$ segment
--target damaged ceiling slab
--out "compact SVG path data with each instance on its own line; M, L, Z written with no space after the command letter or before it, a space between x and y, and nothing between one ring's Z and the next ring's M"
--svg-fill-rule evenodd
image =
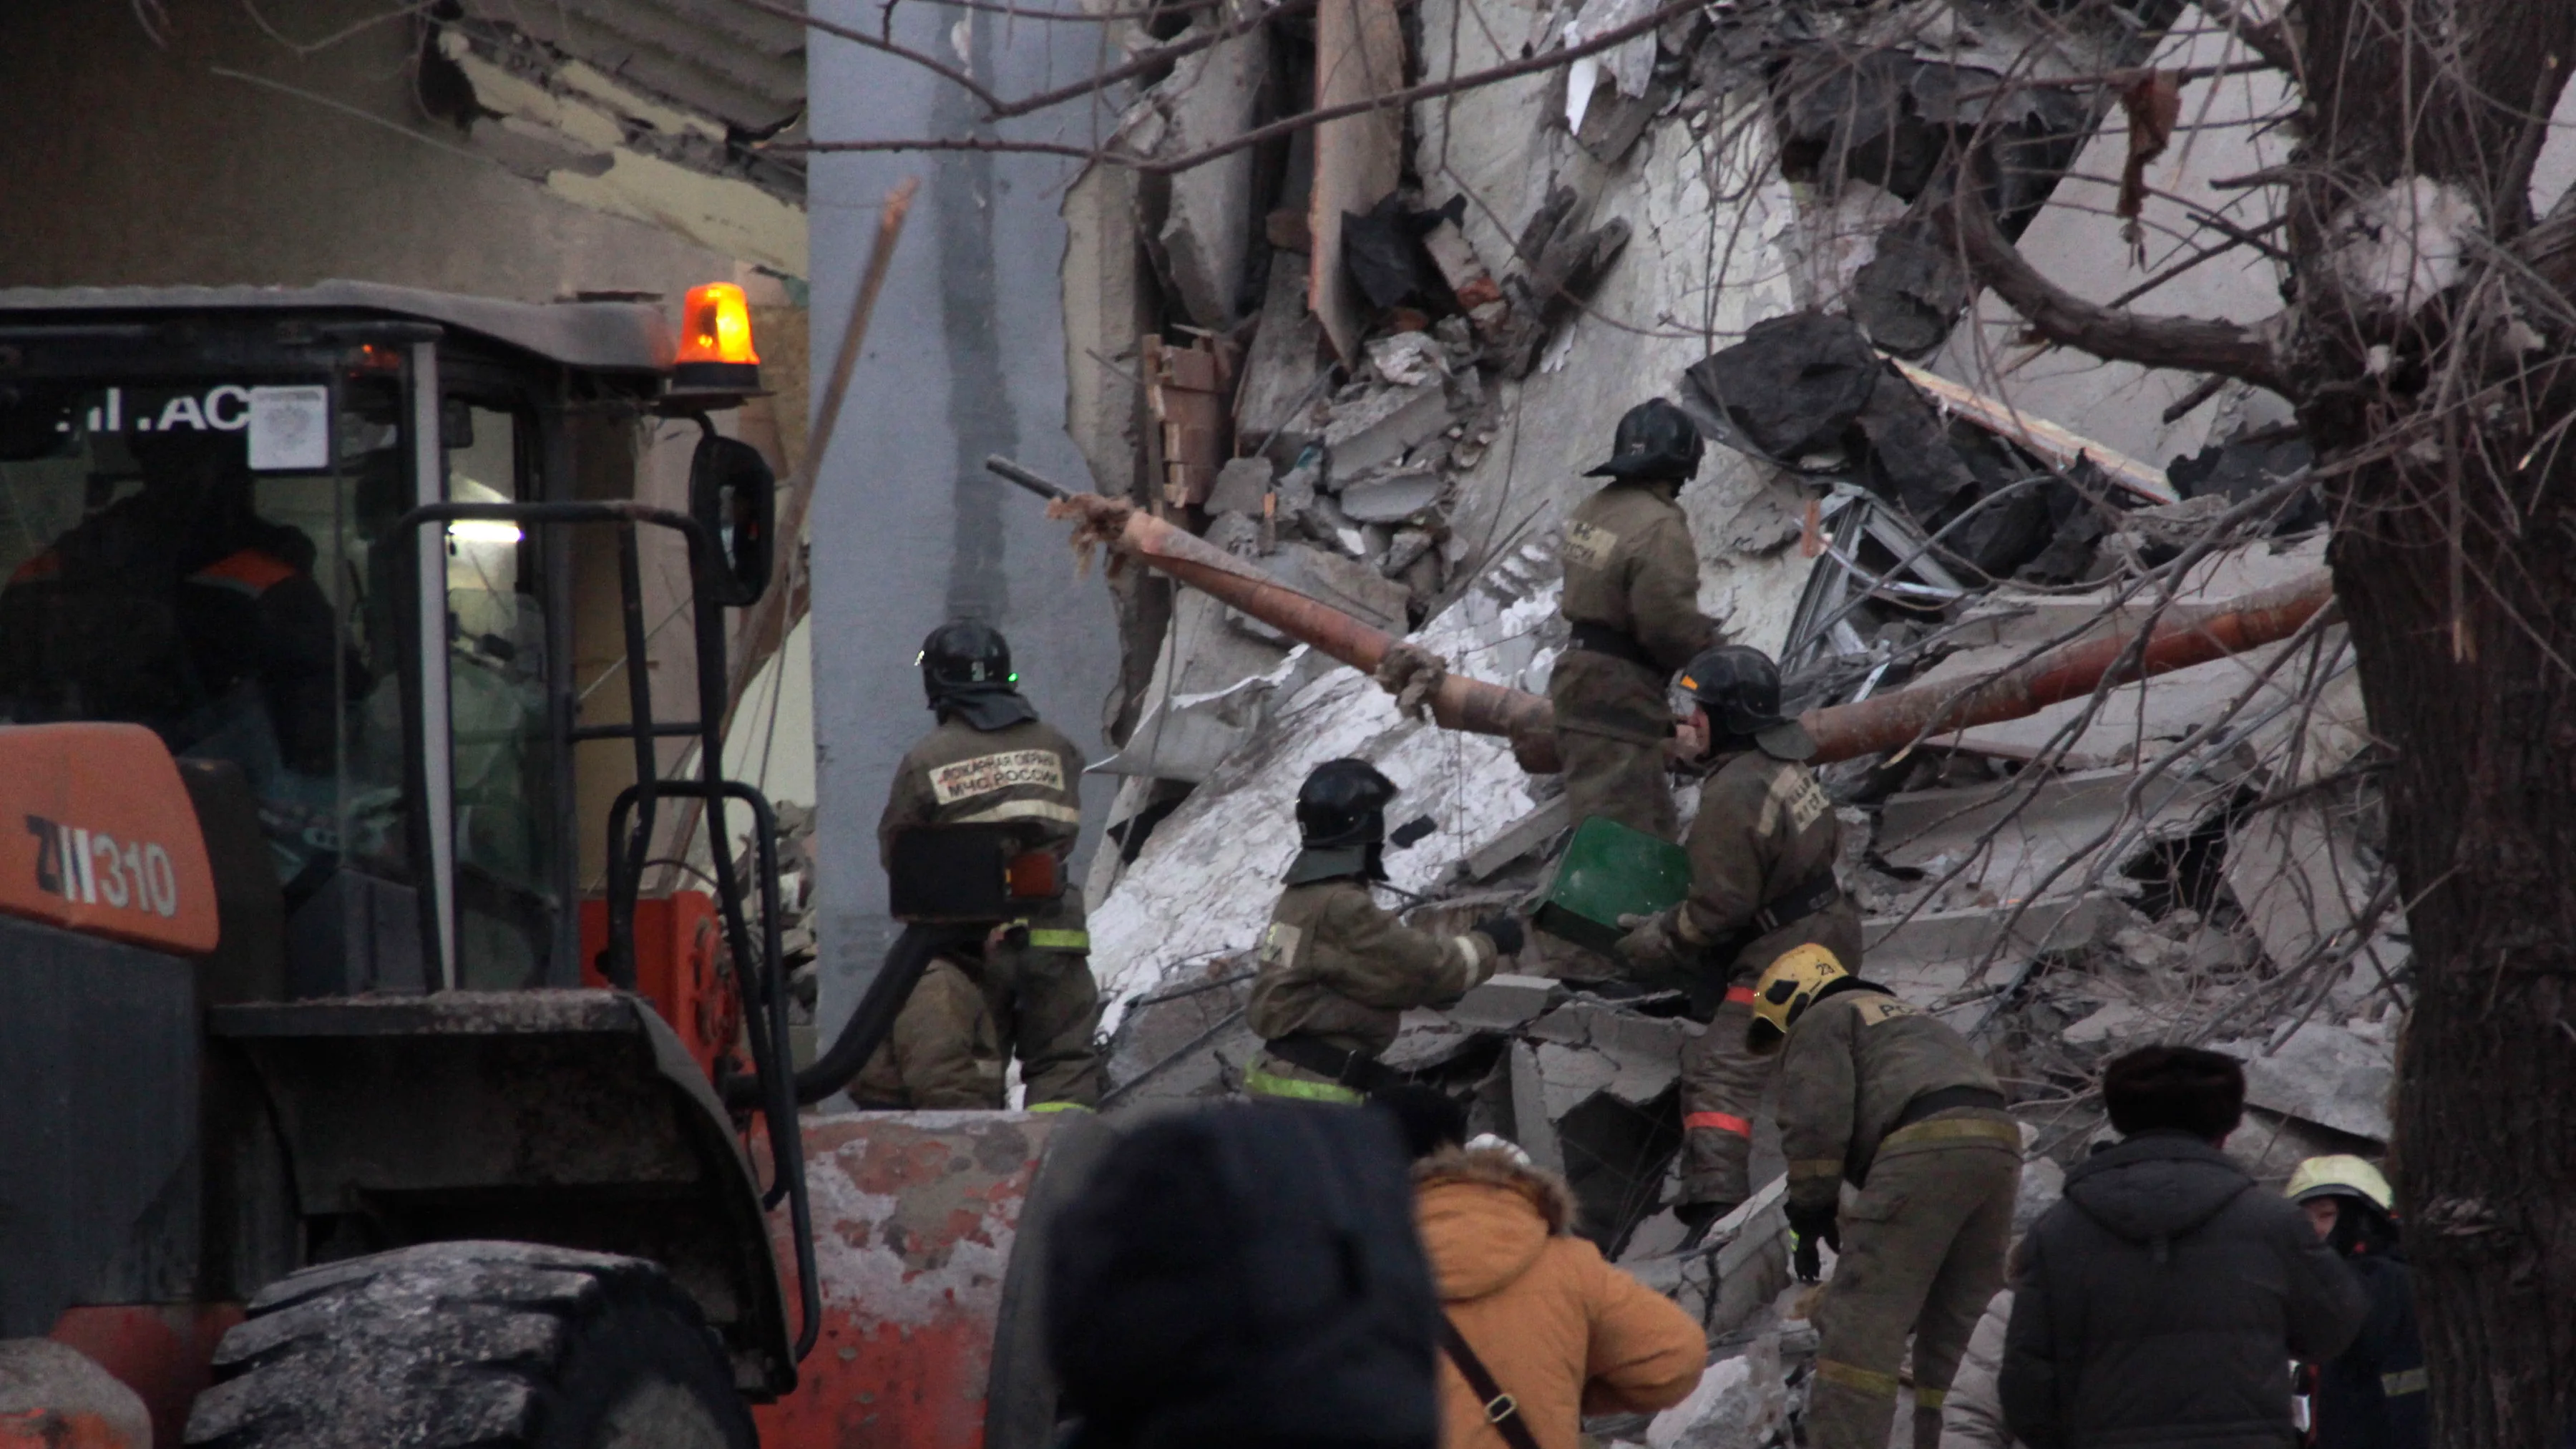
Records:
M804 137L806 40L800 23L728 0L560 0L533 6L498 0L464 0L422 24L421 104L458 129L477 150L576 203L664 228L722 254L798 279L807 276L803 159L791 146Z

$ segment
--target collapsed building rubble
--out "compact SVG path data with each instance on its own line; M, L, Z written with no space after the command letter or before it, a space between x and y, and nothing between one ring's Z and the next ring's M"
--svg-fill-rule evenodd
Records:
M2403 913L2384 854L2374 741L2343 629L2314 603L2256 648L2204 647L2171 673L2131 668L2143 629L2190 635L2320 576L2324 522L2307 487L2308 452L2280 398L2035 353L1944 247L1930 215L1963 148L1999 162L1991 209L2096 296L2187 278L2185 304L2279 285L2265 251L2186 257L2171 219L2271 151L2264 77L2226 30L2079 3L2044 24L2009 8L1925 0L1894 6L1679 7L1656 29L1572 65L1413 101L1391 170L1383 132L1258 148L1225 212L1094 167L1066 202L1078 234L1065 271L1074 429L1099 491L1487 684L1538 695L1561 649L1556 526L1629 404L1673 395L1719 446L1682 499L1703 564L1701 605L1729 636L1778 655L1794 711L1913 697L1955 701L2063 650L2097 648L2091 676L2041 709L1959 719L1944 706L1912 740L1825 767L1848 842L1841 878L1867 914L1865 973L1970 1035L2008 1084L2027 1139L2026 1214L2106 1130L2090 1084L2104 1059L2154 1040L2208 1043L2247 1059L2253 1112L2237 1149L2276 1180L2303 1154L2384 1145L2393 1045L2409 989ZM1544 892L1569 825L1558 786L1506 740L1411 719L1367 676L1232 603L1129 573L1130 691L1120 703L1111 835L1087 882L1111 1039L1112 1106L1227 1095L1256 1047L1243 1022L1255 942L1296 842L1289 800L1312 765L1349 754L1377 764L1436 829L1388 866L1418 925L1464 919ZM1545 940L1448 1010L1411 1012L1387 1062L1445 1089L1576 1187L1586 1233L1705 1322L1723 1372L1655 1423L1595 1425L1606 1441L1700 1445L1784 1442L1812 1333L1796 1318L1775 1189L1685 1254L1671 1213L1676 1061L1693 1024L1678 996L1609 997L1568 983L1568 945ZM1348 69L1366 25L1274 23L1269 78L1247 127L1336 95L1468 75L1656 13L1623 0L1491 6L1424 0L1404 16L1402 66ZM1167 493L1161 405L1118 393L1114 370L1168 351L1180 325L1201 329L1234 390L1223 437L1192 438L1205 489ZM2170 67L2200 124L2124 226L2093 193L2143 165L2115 105L2081 78ZM1166 251L1179 212L1242 242L1232 311L1211 317ZM1755 1180L1780 1170L1765 1122ZM1170 80L1137 102L1171 111Z

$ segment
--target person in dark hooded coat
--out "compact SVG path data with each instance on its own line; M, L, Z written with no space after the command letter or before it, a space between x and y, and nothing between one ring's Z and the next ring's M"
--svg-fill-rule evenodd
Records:
M2327 1361L2339 1355L2361 1328L2367 1304L2353 1276L2294 1204L2264 1190L2220 1148L2241 1119L2245 1079L2235 1059L2198 1049L2159 1046L2123 1055L2105 1070L2104 1093L2112 1124L2124 1138L2069 1172L2063 1200L2039 1219L2022 1248L1999 1385L2007 1426L2032 1449L2156 1449L2292 1449L2297 1444L2289 1361Z

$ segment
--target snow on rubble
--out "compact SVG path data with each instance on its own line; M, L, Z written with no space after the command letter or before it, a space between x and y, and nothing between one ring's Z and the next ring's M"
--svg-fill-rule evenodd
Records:
M1392 885L1418 893L1429 890L1465 852L1532 808L1529 785L1503 740L1455 733L1403 717L1376 682L1300 647L1269 677L1285 700L1272 711L1252 747L1220 765L1216 775L1158 827L1108 899L1092 912L1091 929L1105 1003L1104 1030L1114 1030L1126 1002L1156 986L1175 963L1253 948L1298 845L1292 810L1297 789L1313 766L1341 756L1367 759L1403 790L1394 812L1397 823L1427 814L1438 828L1432 836L1387 858ZM1506 605L1461 606L1416 637L1472 673L1488 660L1526 658L1528 642L1556 602L1553 590Z

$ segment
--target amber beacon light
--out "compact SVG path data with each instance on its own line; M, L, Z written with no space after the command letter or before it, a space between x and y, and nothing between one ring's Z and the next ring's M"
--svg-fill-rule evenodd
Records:
M675 387L696 390L750 391L759 388L758 357L755 350L744 289L732 283L707 283L691 289L684 303L680 341L672 378Z

